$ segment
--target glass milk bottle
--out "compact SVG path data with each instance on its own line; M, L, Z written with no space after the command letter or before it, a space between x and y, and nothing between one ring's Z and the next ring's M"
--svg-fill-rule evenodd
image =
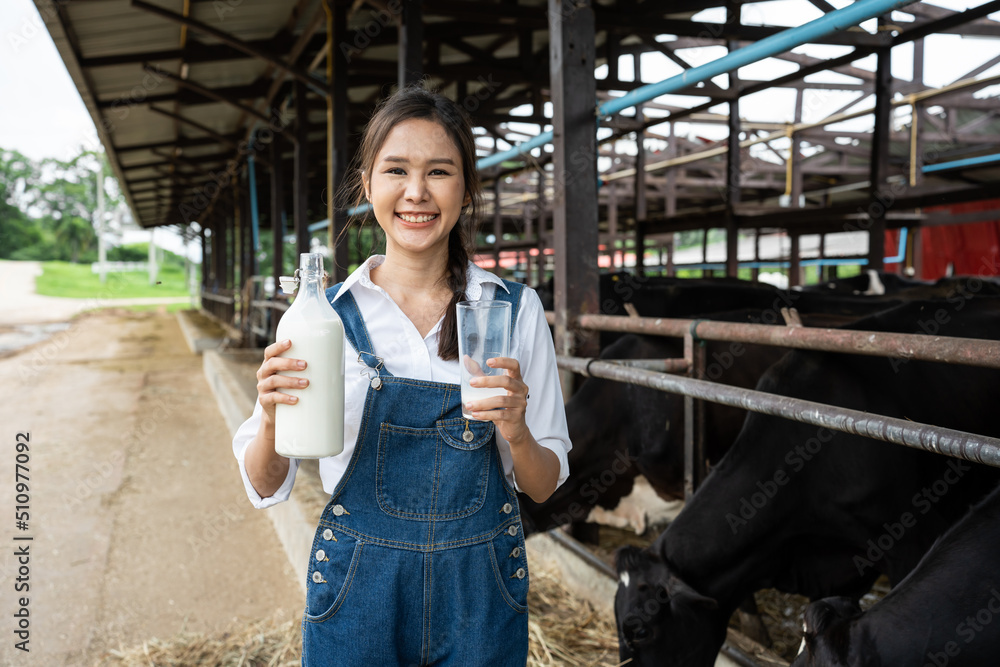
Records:
M293 458L321 458L336 455L343 451L344 420L344 326L325 295L322 253L302 253L300 257L300 268L296 273L297 279L281 278L282 285L299 283L295 299L278 323L276 337L278 341L289 339L292 346L280 356L307 361L304 371L281 371L281 375L307 378L310 384L304 389L282 388L282 392L297 396L299 400L293 405L277 403L275 417L275 451L282 456Z

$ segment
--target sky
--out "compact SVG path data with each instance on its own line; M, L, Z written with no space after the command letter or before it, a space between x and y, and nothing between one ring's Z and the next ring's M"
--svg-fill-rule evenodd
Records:
M0 6L0 106L0 147L17 150L35 160L50 157L63 159L78 153L81 145L93 147L98 138L93 123L33 3L29 0L3 0Z
M48 157L64 159L78 153L81 147L97 148L97 137L93 123L31 0L1 0L0 5L0 148L15 149L36 160ZM952 35L933 35L925 41L925 82L932 87L943 86L1000 52L1000 39L963 38ZM746 24L797 25L819 17L820 11L804 0L778 0L744 6L742 17ZM765 91L741 100L741 117L760 121L790 121L794 96L792 89ZM808 93L804 101L804 121L818 120L847 102L855 93L819 91ZM677 74L681 69L658 52L642 55L643 79L657 81ZM740 69L740 76L757 79L776 77L794 69L792 65L771 59ZM724 48L711 46L685 50L680 54L693 65L700 65L725 54ZM893 49L893 74L907 79L911 78L911 45ZM725 137L725 126L693 126L679 122L675 133L718 139ZM830 59L848 51L848 47L826 46L807 46L795 51ZM933 3L956 11L981 4L980 0L937 0ZM864 117L835 126L848 131L865 131L871 128L871 117ZM711 9L696 15L693 20L724 21L723 9ZM657 100L678 105L694 104L691 97L665 96ZM620 79L632 80L632 63L623 57ZM861 67L874 70L874 56L854 63ZM835 81L839 74L820 74L809 80ZM872 106L871 97L859 100L856 109ZM897 109L898 122L906 121L908 110ZM979 76L983 77L1000 73L1000 65ZM847 6L849 0L832 0L835 7ZM910 16L896 12L893 19L902 22ZM997 96L1000 86L993 86L986 94ZM607 69L599 68L596 76L603 77ZM1000 21L1000 12L989 17ZM781 139L771 145L782 148Z

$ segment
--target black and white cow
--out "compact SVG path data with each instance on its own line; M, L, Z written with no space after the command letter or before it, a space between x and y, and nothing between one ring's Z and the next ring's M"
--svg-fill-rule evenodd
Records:
M1000 488L997 488L953 527L933 546L907 578L864 614L853 599L841 597L824 599L810 604L805 615L806 634L805 649L792 667L851 667L882 666L985 667L1000 664L1000 571L997 567L997 556L1000 552Z
M662 498L683 498L684 459L683 454L683 400L680 396L644 387L598 378L588 378L566 404L567 422L573 447L569 454L570 478L544 503L536 503L523 493L519 497L526 533L542 531L564 524L584 521L593 507L614 508L621 498L631 492L635 476L643 474ZM707 347L707 368L713 380L741 387L753 387L763 372L782 355L778 348L708 342ZM602 351L601 359L662 359L683 357L682 341L654 336L625 335ZM714 445L705 451L710 462L718 461L738 433L746 413L740 409L709 403L705 406L706 442Z
M816 599L837 594L857 598L884 572L893 584L901 582L937 538L997 481L1000 471L919 450L863 438L751 412L732 447L676 519L649 549L622 548L616 558L620 580L615 603L622 659L632 658L634 665L712 666L726 634L727 621L738 604L756 590L770 587ZM767 371L757 386L762 391L995 436L1000 435L1000 420L996 420L996 398L1000 385L1000 371L830 353L793 351ZM915 333L928 318L937 323L939 334L977 338L1000 338L1000 304L994 299L966 300L958 310L944 302L913 302L857 322L849 328ZM913 524L901 532L896 527L909 515Z
M614 508L621 498L631 492L635 475L642 474L663 499L683 498L683 398L678 395L599 378L588 378L566 404L567 421L573 448L569 454L570 477L545 503L536 503L522 493L520 499L527 532L543 531L561 524L582 522L594 507ZM782 324L780 309L800 298L806 301L806 311L800 315L804 324L824 327L851 321L871 312L873 305L857 299L842 299L793 294L780 295L769 286L754 298L765 306L695 315L700 318L730 322ZM706 341L706 378L726 385L753 388L765 370L785 354L782 349L771 346ZM664 359L684 356L681 339L652 336L623 335L606 346L600 355L602 359ZM746 411L713 403L705 403L706 455L711 464L719 460L739 433ZM732 289L734 281L718 281L724 284L675 287L666 303L682 316L692 316L688 309L734 302L744 293L742 285ZM829 301L829 314L819 303Z

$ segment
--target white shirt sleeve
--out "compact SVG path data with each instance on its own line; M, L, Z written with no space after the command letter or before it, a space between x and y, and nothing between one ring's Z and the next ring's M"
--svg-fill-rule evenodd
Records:
M516 325L518 348L515 352L522 370L522 379L529 388L525 422L532 435L539 444L555 453L559 461L560 469L557 487L563 484L569 474L568 453L572 447L569 437L566 415L553 342L540 299L534 290L526 286L523 290L520 311ZM517 485L515 476L515 488L521 490Z
M290 496L299 464L299 459L289 458L289 468L285 480L272 496L265 498L261 498L250 481L246 470L245 459L245 453L247 448L259 429L263 409L257 400L252 415L237 430L232 443L234 454L237 460L247 495L255 508L263 509L287 500Z

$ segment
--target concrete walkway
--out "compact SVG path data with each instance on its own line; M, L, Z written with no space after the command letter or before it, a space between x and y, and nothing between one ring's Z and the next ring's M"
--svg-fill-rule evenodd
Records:
M184 631L214 633L275 616L284 621L300 618L303 605L301 590L267 515L253 509L246 497L231 451L231 437L202 371L202 360L188 349L175 317L165 313L113 311L81 315L67 328L0 361L0 422L3 426L0 480L5 480L0 498L0 542L0 665L51 667L104 664L109 651L155 638L169 639ZM26 463L28 519L23 530L14 523L16 434L30 433ZM19 595L28 598L30 654L14 648ZM23 575L14 549L27 546L27 590L15 594L16 579Z

